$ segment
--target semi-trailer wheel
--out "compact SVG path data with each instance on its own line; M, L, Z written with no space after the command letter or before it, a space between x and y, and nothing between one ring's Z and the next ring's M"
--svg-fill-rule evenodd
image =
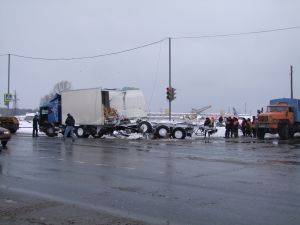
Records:
M55 129L55 128L51 126L52 127L48 127L46 130L46 132L45 132L48 137L52 137L56 136Z
M159 137L160 138L166 138L170 132L170 130L168 126L164 125L159 125L155 130L155 136Z
M177 127L173 129L172 133L172 137L175 139L185 139L185 138L187 134L186 130L184 128L180 127Z
M17 132L17 128L13 128L9 131L13 134Z
M143 121L139 123L137 127L140 132L145 133L151 133L153 130L152 125L147 121Z
M89 134L93 136L95 138L97 138L98 137L97 132L97 128L95 127L89 127Z
M5 148L7 144L8 141L1 141L2 147Z
M257 129L256 133L257 132L256 134L257 138L262 140L263 138L264 140L265 134L265 130L263 129Z
M76 134L78 138L86 138L90 135L89 134L84 126L79 126L76 130Z
M101 127L98 133L98 137L100 138L104 135L106 134L106 129L102 127Z

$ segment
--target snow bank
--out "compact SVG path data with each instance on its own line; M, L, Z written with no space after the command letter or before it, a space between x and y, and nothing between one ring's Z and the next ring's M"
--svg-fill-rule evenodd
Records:
M22 120L19 119L19 128L17 132L18 133L24 133L28 134L29 132L31 135L32 131L32 123L28 121Z

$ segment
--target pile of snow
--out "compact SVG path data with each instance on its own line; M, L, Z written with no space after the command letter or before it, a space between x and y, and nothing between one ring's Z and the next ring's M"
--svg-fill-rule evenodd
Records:
M17 118L19 121L19 128L17 132L18 133L32 133L32 121L26 120L25 121L25 116L17 116Z

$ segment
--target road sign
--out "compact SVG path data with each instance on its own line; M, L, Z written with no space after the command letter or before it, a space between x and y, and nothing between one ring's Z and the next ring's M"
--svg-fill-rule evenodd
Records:
M7 103L11 102L13 99L13 98L12 94L6 94L8 93L4 94L4 102Z

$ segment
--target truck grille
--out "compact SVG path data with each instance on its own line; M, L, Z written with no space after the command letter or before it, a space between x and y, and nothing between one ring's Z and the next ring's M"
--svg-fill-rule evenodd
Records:
M258 119L259 122L267 122L268 120L268 116L259 116Z

